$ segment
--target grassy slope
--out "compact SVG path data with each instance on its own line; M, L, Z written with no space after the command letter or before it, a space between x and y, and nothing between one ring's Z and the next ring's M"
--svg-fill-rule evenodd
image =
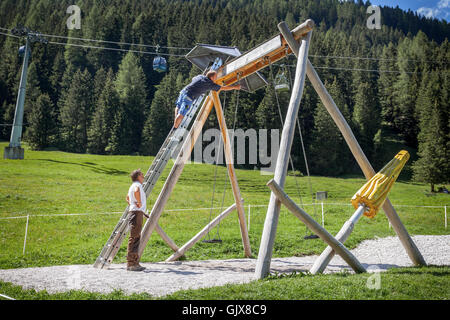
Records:
M146 171L151 162L151 157L125 156L104 156L55 152L34 152L26 149L24 161L0 160L0 217L30 215L26 254L22 255L25 219L0 220L0 268L10 268L52 265L93 263L125 207L125 195L129 185L128 172L139 167ZM187 166L167 205L167 209L184 208L202 208L210 206L215 167L208 165L192 164ZM307 255L321 252L325 246L321 240L302 240L307 229L283 208L273 256ZM243 256L237 217L233 214L220 225L220 233L224 243L218 244L199 243L186 254L188 259L211 259L238 258ZM168 211L163 214L160 224L179 246L189 239L209 221L209 210L197 211ZM438 209L398 207L398 211L408 230L413 234L448 234L443 225L443 209ZM448 195L440 194L428 198L425 184L396 182L390 197L394 204L439 205L448 204ZM361 178L343 178L312 177L314 190L328 190L330 202L348 203L353 194L365 181ZM252 170L236 170L243 198L250 204L267 204L270 193L265 184L270 178ZM362 219L346 244L352 248L365 239L395 235L381 212L374 220ZM326 205L325 227L335 234L353 211L352 207ZM257 254L266 211L265 207L253 207L251 211L251 225L250 236L253 253ZM156 234L143 255L142 261L160 261L172 254ZM226 172L222 166L219 171L215 206L219 206ZM33 217L38 214L58 214L63 213L92 213L88 216L62 217ZM297 201L294 177L289 176L286 183L286 191ZM299 178L304 203L311 201L307 193L307 178ZM115 261L124 262L127 248L123 245ZM155 199L162 185L162 179L157 185L151 197L152 203ZM225 205L232 204L232 194L229 189L226 194ZM305 208L319 220L320 205L315 214L312 207ZM98 212L119 212L112 215L97 215ZM170 168L166 168L163 177L168 174ZM1 151L6 144L0 143ZM212 215L219 214L217 209Z

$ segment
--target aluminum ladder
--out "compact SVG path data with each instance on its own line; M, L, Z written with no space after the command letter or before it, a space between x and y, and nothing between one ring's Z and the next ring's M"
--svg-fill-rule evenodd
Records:
M197 111L201 105L205 95L202 95L196 99L177 129L172 128L156 156L153 161L144 178L143 188L147 198L148 198L161 175L169 160L176 150L180 142L183 138L183 134L186 133L189 126ZM95 268L103 269L109 266L119 250L122 243L129 230L128 219L128 213L129 205L125 210L99 255L94 265ZM222 63L222 59L216 59L211 69L217 69Z
M184 118L177 130L172 129L169 133L162 146L153 161L144 178L143 188L148 198L161 175L167 164L171 156L176 150L182 138L200 105L204 97L202 96L195 100L189 111ZM102 269L109 266L120 248L124 238L129 231L128 220L128 211L129 207L128 205L120 219L102 250L93 267ZM186 130L178 130L181 128Z

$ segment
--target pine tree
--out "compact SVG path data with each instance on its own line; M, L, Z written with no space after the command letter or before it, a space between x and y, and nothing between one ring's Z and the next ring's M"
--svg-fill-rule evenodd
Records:
M314 116L314 123L313 140L310 154L311 160L311 169L313 173L324 175L334 176L342 174L348 170L349 162L349 152L342 135L324 105L319 101ZM345 118L349 119L349 112L342 95L340 86L335 78L331 85L325 84L331 96L340 109Z
M115 154L129 154L138 152L140 148L141 142L142 131L145 119L144 120L145 109L148 108L146 92L147 90L145 85L146 81L142 68L136 55L130 52L123 59L119 69L115 83L116 88L120 102L119 109L115 116L112 135L108 149Z
M390 72L381 72L378 82L380 98L381 116L386 125L392 126L394 122L394 113L395 105L393 89L394 84L397 80L397 74ZM390 41L389 45L383 48L382 59L386 59L380 61L380 70L391 71L396 70L396 65L395 60L396 50L393 44Z
M368 150L372 150L374 137L377 132L380 125L380 113L377 101L377 94L373 87L368 82L361 82L357 87L357 91L354 99L355 103L353 113L353 121L356 127L360 137L360 141L363 147Z
M53 121L54 117L54 109L53 104L48 94L42 94L35 100L30 103L32 110L29 116L27 129L25 135L26 139L34 150L42 150L48 147L55 132L56 128Z
M87 147L87 131L89 126L92 110L93 93L92 88L93 87L92 78L86 68L84 72L77 70L74 75L72 83L68 91L64 104L61 109L61 114L60 114L62 126L62 137L65 144L65 150L73 152L85 152Z
M417 147L418 125L416 110L415 110L417 95L420 85L420 73L425 70L421 67L425 65L424 61L429 60L429 49L427 43L427 39L424 33L420 32L413 39L405 38L398 46L397 64L398 68L401 72L393 87L394 91L394 101L395 105L394 112L394 124L396 129L402 136L407 144L413 147Z
M418 94L417 105L417 109L420 115L420 132L418 137L419 145L419 159L413 164L414 174L414 179L418 181L429 183L431 187L431 191L435 192L435 185L439 183L450 183L450 167L449 163L450 151L449 105L448 94L449 85L448 74L444 74L440 77L438 72L432 72L424 77Z
M33 109L33 106L36 102L38 98L41 94L40 83L38 75L38 70L35 63L33 62L29 64L28 74L26 92L26 97L24 107L24 118L23 122L28 124L28 118L30 113Z
M264 96L257 109L255 115L256 121L259 128L268 129L282 128L281 124L275 92L274 85L270 84L266 87ZM280 101L280 108L282 108L281 105Z
M106 75L106 78L103 89L100 93L96 104L96 108L93 117L88 133L88 152L98 154L105 154L110 150L106 149L110 142L114 121L119 104L119 99L115 87L113 72L111 68Z

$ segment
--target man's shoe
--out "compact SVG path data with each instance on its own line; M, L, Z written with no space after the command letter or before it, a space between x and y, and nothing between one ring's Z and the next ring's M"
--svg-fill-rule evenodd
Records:
M128 266L127 269L127 271L142 271L146 269L146 268L138 264L133 266Z

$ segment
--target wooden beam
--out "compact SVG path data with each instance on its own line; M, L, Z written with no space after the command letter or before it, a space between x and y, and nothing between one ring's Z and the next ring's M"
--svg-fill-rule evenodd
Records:
M371 165L355 137L350 127L320 79L309 59L307 62L307 75L314 88L318 94L322 102L340 130L344 138L352 153L368 181L371 177L375 175L375 171ZM393 227L412 262L416 265L426 265L425 260L404 226L389 199L387 198L383 205L383 209L389 221ZM299 49L298 45L286 24L287 23L281 22L278 27L284 38L290 46L293 53L298 57Z
M365 268L362 265L352 253L340 242L336 239L325 229L303 210L296 205L276 182L272 178L267 184L280 202L292 213L296 216L312 231L324 241L338 254L349 264L356 273L361 273L366 272Z
M336 239L343 244L348 238L353 230L356 223L363 214L366 209L364 205L361 205L355 212L350 219L345 222L343 226L335 237ZM321 273L325 270L327 266L334 256L335 252L330 245L328 246L316 260L310 270L310 274L316 274Z
M218 78L216 82L221 85L230 85L266 67L270 64L280 60L288 56L292 52L283 36L282 35L278 35L253 49L230 61L218 70ZM298 41L306 36L314 27L314 20L309 19L293 30L294 38Z
M251 257L251 250L249 237L247 228L246 223L245 212L241 198L240 190L237 179L233 163L234 163L233 156L230 139L228 135L228 131L223 111L218 92L212 91L211 93L216 112L216 113L224 143L224 151L228 173L237 209L241 233L242 240L244 249L244 253L246 257Z
M164 242L175 252L179 250L179 248L176 244L164 231L158 223L155 228L155 230L161 237Z
M141 257L145 247L152 233L155 228L167 202L184 168L185 164L189 159L193 148L198 137L202 130L203 126L209 115L212 109L213 104L212 99L208 96L205 100L195 120L187 137L186 137L180 152L175 162L153 207L149 218L145 224L141 234L141 238L138 251L139 257Z
M226 209L206 226L190 240L166 260L166 262L169 262L174 261L178 259L185 254L186 251L193 247L195 243L196 243L213 228L222 220L227 216L234 210L236 209L236 204L234 204Z
M302 41L301 48L297 64L296 74L285 122L284 122L280 145L274 176L276 182L283 188L288 167L291 149L295 131L296 120L303 92L306 74L306 63L311 35L311 31ZM266 277L270 272L270 267L273 249L281 204L277 199L274 193L272 193L267 211L255 272L255 276L260 279Z

